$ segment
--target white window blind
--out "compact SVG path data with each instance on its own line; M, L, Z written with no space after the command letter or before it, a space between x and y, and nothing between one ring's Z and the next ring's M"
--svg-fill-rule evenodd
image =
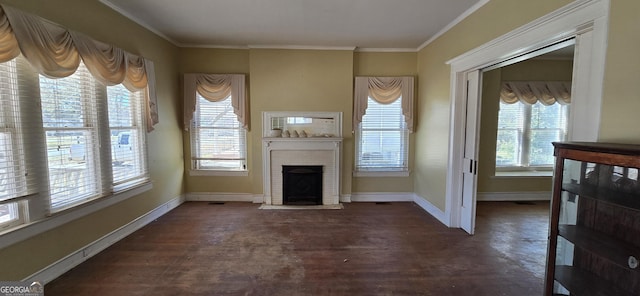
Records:
M496 155L496 168L504 168L551 167L554 162L552 142L565 140L569 106L556 103L548 106L543 105L539 102L533 105L529 105L519 102L511 104L506 104L501 102L498 120Z
M114 186L145 180L147 179L146 150L145 131L143 123L143 95L142 91L134 92L129 91L121 84L119 85L107 87L109 123L110 129L111 159L113 179Z
M233 171L246 170L246 147L245 143L246 139L245 132L236 115L234 114L230 96L218 102L212 102L205 99L197 93L196 98L196 110L192 121L191 134L191 144L193 168L197 170L222 170Z
M19 106L17 64L15 58L14 60L0 64L0 200L6 200L15 198L28 194L27 185L26 170L24 161L25 153L22 143L22 134L20 128L21 119Z
M372 99L368 97L368 105L365 114L359 127L356 131L358 140L356 150L357 155L356 162L356 170L395 171L404 171L408 170L408 132L402 111L402 97L390 104L382 104L378 103Z
M52 79L40 75L40 87L43 124L46 136L50 194L50 207L53 212L61 210L101 195L101 184L98 152L95 148L99 147L98 136L97 106L96 102L97 94L96 84L94 79L82 63L77 71L69 77Z
M17 68L17 62L15 59L8 62L0 63L0 203L0 223L0 229L20 224L24 221L24 217L20 214L20 202L8 202L11 200L15 200L30 193L32 186L34 182L34 178L28 178L25 162L25 153L22 138L20 107L19 101L20 99L18 91L19 79Z

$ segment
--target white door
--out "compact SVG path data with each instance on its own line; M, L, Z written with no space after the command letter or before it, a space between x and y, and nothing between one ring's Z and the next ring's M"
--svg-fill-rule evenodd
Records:
M480 80L481 76L480 69L466 73L467 78L466 89L466 112L465 129L464 152L462 164L462 182L461 221L461 228L470 234L474 234L476 211L477 172L477 160L478 136L479 122L480 90Z

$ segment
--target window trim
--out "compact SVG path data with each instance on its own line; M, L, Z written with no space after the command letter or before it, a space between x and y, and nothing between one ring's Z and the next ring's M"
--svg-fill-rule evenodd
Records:
M391 170L387 171L381 170L359 170L361 171L355 170L353 172L353 177L409 177L411 174L411 170L407 169L408 170Z
M21 225L25 224L26 220L27 212L27 208L24 200L20 200L16 201L10 202L0 204L1 205L7 204L9 206L14 206L16 207L15 211L17 211L17 218L9 221L0 222L0 234L6 230L10 230Z
M200 170L192 169L190 170L189 171L189 176L231 176L242 177L247 176L249 175L249 171L247 169L243 170Z

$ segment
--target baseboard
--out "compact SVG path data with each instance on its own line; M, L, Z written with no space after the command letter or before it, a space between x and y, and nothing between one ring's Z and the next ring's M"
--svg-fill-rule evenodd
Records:
M341 194L339 198L339 201L343 203L348 203L352 202L352 198L351 200L352 195L350 194Z
M226 202L245 202L262 203L263 199L262 195L255 195L251 193L235 193L213 192L194 192L186 194L186 201L203 201Z
M409 202L413 201L413 193L403 192L362 192L358 193L352 193L350 197L350 202Z
M476 197L477 201L532 201L547 200L551 200L551 191L538 191L536 192L478 192Z
M161 205L132 221L76 251L24 279L25 282L39 281L40 283L45 284L51 281L117 242L139 229L177 207L185 201L184 196L179 196Z
M444 212L424 198L416 194L413 194L413 201L424 210L443 224L448 227L450 227L450 225L447 220L445 212Z

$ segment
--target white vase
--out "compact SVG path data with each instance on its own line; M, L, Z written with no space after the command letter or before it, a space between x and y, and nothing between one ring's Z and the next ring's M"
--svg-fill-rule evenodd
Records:
M282 133L282 130L280 129L273 129L271 130L270 131L270 137L281 137Z

